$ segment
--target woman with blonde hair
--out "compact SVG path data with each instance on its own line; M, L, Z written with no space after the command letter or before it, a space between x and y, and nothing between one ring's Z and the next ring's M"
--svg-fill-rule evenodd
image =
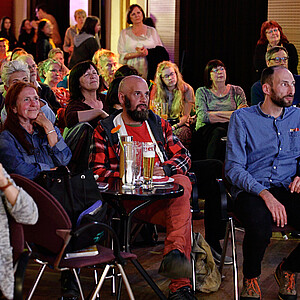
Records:
M191 130L189 124L190 115L195 103L195 95L192 87L184 81L177 65L169 61L164 61L158 64L155 79L155 84L150 94L151 106L155 112L162 116L162 109L163 103L166 103L168 108L168 118L172 125L173 124L172 128L184 145L189 148L191 136Z
M118 68L118 57L116 54L109 50L105 49L101 49L101 50L96 51L92 59L92 61L97 67L102 80L101 79L100 85L100 89L101 91L106 90L108 89L110 84L114 78L114 74L115 72Z

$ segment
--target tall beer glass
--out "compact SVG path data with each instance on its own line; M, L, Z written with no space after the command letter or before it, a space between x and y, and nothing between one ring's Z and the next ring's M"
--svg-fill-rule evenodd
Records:
M153 172L155 157L155 144L151 142L147 142L143 143L143 188L148 189L152 189L152 184Z

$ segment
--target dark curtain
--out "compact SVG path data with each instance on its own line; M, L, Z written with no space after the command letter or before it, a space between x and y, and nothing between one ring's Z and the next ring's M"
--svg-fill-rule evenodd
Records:
M95 16L99 17L101 26L101 31L100 40L101 46L102 48L106 48L106 40L105 23L106 25L105 18L105 0L91 0L91 6L92 15Z
M260 29L261 25L267 18L267 14L268 0L181 0L180 5L180 65L183 75L185 81L192 85L195 90L199 87L203 85L203 73L205 66L210 59L220 59L225 64L227 72L228 83L241 86L244 90L246 94L248 102L250 102L250 89L255 80L255 74L253 64L253 56L255 47L260 34Z

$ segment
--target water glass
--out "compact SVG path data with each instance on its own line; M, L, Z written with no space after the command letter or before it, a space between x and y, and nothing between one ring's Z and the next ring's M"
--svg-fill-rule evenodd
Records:
M124 150L124 173L122 177L123 188L130 189L134 189L135 179L134 159L135 155L135 150L134 145L133 143L123 144Z
M142 173L143 155L143 143L138 141L134 141L133 143L135 151L134 160L134 173L135 185L139 185L142 183L141 180Z

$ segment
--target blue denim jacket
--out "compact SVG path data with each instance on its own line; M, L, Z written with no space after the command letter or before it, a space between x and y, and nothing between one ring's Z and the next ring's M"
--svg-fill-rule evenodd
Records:
M273 117L262 112L260 104L247 108L243 108L236 111L232 114L229 125L227 139L227 147L225 165L225 174L227 178L233 186L232 193L235 198L240 191L245 191L257 195L264 189L268 189L272 186L281 186L288 188L294 176L298 174L298 160L300 156L300 109L295 107L284 108L283 114L276 119Z
M64 141L60 133L59 129L55 127L56 132L58 136L58 142L54 147L50 148L46 134L42 139L36 130L31 135L24 129L25 134L27 138L34 147L33 154L29 155L13 135L8 130L4 130L0 135L0 161L8 173L16 173L33 180L41 171L46 170L59 166L66 166L69 162L72 155L70 150Z

